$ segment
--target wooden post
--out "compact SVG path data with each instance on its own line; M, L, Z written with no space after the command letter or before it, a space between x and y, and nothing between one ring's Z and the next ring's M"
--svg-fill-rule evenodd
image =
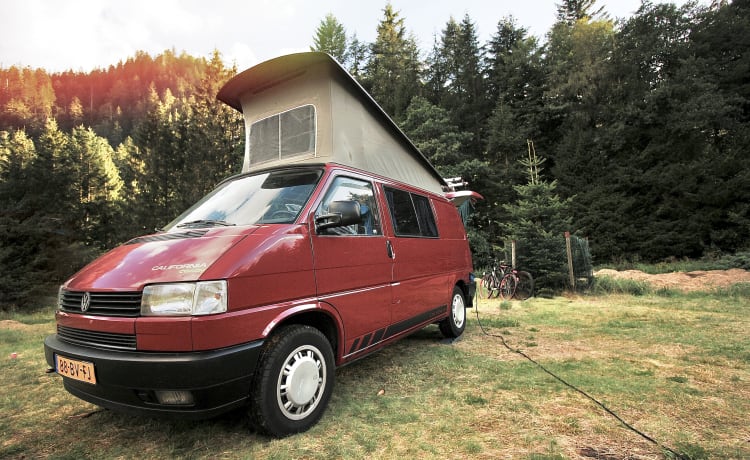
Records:
M516 240L512 240L511 245L511 265L514 269L517 267L516 262Z
M568 264L570 284L574 292L575 290L575 276L573 263L572 256L572 250L571 245L570 232L566 231L564 235L566 240L566 248Z

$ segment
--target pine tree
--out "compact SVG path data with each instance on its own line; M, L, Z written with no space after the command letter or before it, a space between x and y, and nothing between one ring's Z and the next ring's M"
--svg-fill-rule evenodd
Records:
M17 130L12 132L0 131L0 208L5 212L11 212L18 209L28 190L28 174L30 167L36 156L36 150L33 142L23 130Z
M462 131L471 133L472 137L463 145L464 154L476 158L482 157L485 123L491 109L486 97L482 52L479 45L475 25L467 14L459 24L452 17L443 30L440 43L435 45L432 54L429 58L430 64L427 74L427 88L431 90L430 99L451 113L452 122Z
M415 97L407 109L402 128L409 137L425 156L432 162L443 177L460 177L469 183L472 189L480 189L484 194L493 181L493 169L485 162L465 155L462 148L467 139L472 138L470 133L462 132L452 122L449 113L443 108L433 104L423 97ZM467 227L471 249L477 261L491 259L491 240L493 236L482 222L472 220Z
M113 238L113 231L117 226L113 219L120 205L121 191L123 183L113 160L114 151L105 139L96 135L91 128L81 127L73 129L67 153L70 157L73 175L70 176L70 186L74 189L77 200L70 208L76 210L67 218L72 220L66 225L79 231L83 242L102 248L110 247L119 241Z
M414 38L408 35L403 20L389 2L384 9L384 16L377 28L377 39L371 46L370 56L365 67L362 83L372 96L391 118L398 121L402 117L412 98L420 93L420 67L419 52Z
M320 23L313 39L313 46L309 47L311 51L324 52L332 56L343 65L348 65L348 45L346 33L344 26L339 22L333 14L329 13Z
M503 205L509 216L509 221L503 225L507 241L516 241L518 248L518 265L533 274L538 288L555 290L564 287L566 276L566 258L564 232L571 230L572 220L566 213L572 199L563 199L556 193L556 181L548 182L542 178L541 173L545 159L536 155L533 142L528 140L528 158L522 162L528 173L528 184L514 186L519 199L514 203Z
M471 135L460 131L451 121L449 113L443 108L430 103L427 99L420 97L414 97L407 110L404 121L400 126L419 149L441 173L445 177L460 175L454 167L463 160L461 147Z
M563 0L560 4L556 4L557 8L557 17L558 21L569 25L573 25L581 20L587 20L603 14L603 7L596 9L593 8L597 0Z
M355 33L350 39L347 51L348 63L348 71L353 77L360 81L364 79L363 73L366 67L369 56L369 45L359 40Z
M185 208L191 205L212 189L219 182L229 176L240 172L244 155L244 124L241 113L216 99L216 95L225 82L235 73L235 69L226 69L219 53L215 51L196 90L196 96L189 101L189 110L181 109L186 112L184 129L187 144L191 145L191 152L182 153L187 159L188 166L184 176L184 185L178 190L182 198L181 206Z

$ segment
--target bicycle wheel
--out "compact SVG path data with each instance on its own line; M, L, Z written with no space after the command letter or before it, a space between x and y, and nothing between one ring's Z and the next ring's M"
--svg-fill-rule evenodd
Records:
M483 275L483 276L479 282L478 291L479 296L481 299L485 299L489 298L491 291L490 282L491 284L491 274L487 273Z
M495 274L491 274L489 284L489 298L497 298L500 294L501 279Z
M534 296L534 280L531 274L527 272L523 271L518 271L516 275L517 277L517 284L515 292L515 298L519 300L525 300Z
M502 279L500 283L499 293L500 297L504 300L510 300L513 296L515 294L517 281L513 274L506 274Z

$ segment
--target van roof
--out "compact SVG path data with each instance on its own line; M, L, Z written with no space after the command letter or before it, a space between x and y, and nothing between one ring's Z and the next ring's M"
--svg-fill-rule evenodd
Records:
M236 75L223 86L216 98L241 112L245 118L246 142L243 172L285 165L323 163L338 163L398 180L435 193L442 193L448 186L435 168L388 115L350 74L330 55L318 51L286 55L266 61ZM283 153L262 159L251 152L251 127L258 122L308 106L314 106L314 131L310 150L282 158Z

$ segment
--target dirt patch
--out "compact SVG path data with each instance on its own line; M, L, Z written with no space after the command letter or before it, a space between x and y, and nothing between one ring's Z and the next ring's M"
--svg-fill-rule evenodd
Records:
M594 276L605 276L617 279L630 279L645 282L657 289L662 288L673 289L683 291L709 291L713 289L727 287L739 283L750 283L750 271L741 269L681 272L658 274L651 275L639 270L630 270L618 271L610 269L603 269L596 272Z
M14 320L0 320L0 329L13 330L25 330L30 328L30 326L19 322Z

